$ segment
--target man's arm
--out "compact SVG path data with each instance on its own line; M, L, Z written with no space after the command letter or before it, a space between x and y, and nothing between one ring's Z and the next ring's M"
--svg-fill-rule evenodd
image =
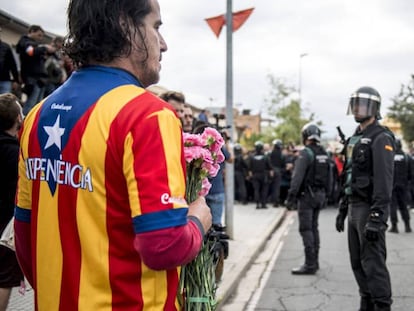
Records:
M310 162L309 156L305 149L303 149L296 160L294 166L291 183L289 191L289 194L296 197L298 194L306 174L307 168Z
M32 265L31 246L31 238L30 215L30 211L21 209L16 206L14 226L15 236L15 244L16 254L18 261L23 273L32 287L35 288L33 277Z
M393 185L394 161L394 156L393 139L388 133L384 133L377 136L377 138L373 141L372 146L373 168L373 196L372 200L371 211L380 213L381 216L388 213L387 212L391 201Z

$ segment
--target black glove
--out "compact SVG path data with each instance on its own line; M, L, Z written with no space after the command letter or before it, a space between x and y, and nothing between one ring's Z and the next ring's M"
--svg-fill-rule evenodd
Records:
M347 215L345 213L341 212L339 212L336 218L336 222L335 227L336 225L336 229L338 232L342 232L344 231L344 227L345 221Z
M365 226L364 233L366 239L371 242L374 242L378 240L380 231L385 229L384 228L384 224L378 212L371 212L368 218L368 220Z
M292 210L296 208L296 196L292 195L293 194L288 194L287 198L285 202L285 205L288 210Z
M345 199L341 199L339 203L338 212L338 214L336 218L336 224L335 222L336 230L339 232L343 232L344 230L344 225L347 214L348 206L347 200Z

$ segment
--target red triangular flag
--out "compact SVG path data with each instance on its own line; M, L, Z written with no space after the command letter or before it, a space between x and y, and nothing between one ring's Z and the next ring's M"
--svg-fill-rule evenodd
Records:
M208 24L214 33L217 37L218 38L224 25L225 25L225 19L224 15L220 15L218 16L217 16L205 19Z
M253 12L254 8L249 8L251 9L241 10L243 11L234 12L232 16L233 16L233 32L239 29L244 23L251 14Z

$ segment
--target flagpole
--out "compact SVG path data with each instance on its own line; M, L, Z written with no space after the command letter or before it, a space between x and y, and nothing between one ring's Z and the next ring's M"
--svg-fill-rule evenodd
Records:
M231 141L228 147L233 148L233 135L234 131L233 112L233 63L232 56L233 52L232 39L233 28L232 5L232 0L227 0L226 25L226 91L226 123L229 127L229 134ZM226 232L232 240L234 237L233 209L234 203L234 167L232 163L226 163L225 171L226 199L226 205L225 220L227 229ZM233 149L228 151L233 155Z

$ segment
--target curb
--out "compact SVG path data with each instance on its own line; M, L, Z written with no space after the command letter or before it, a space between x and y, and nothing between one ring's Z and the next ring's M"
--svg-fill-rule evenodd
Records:
M238 263L231 273L224 278L219 285L217 293L217 300L218 302L216 310L220 310L220 308L224 305L234 292L237 288L239 280L244 276L246 272L259 255L264 248L267 242L276 229L277 229L286 217L287 209L283 207L283 211L273 220L271 224L265 231L260 241L257 245L250 247L240 259ZM231 243L230 245L230 252L231 250Z

